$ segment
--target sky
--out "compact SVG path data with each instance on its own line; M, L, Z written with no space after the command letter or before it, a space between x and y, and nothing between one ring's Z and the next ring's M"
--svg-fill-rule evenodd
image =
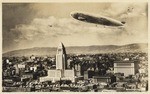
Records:
M117 2L111 3L101 3L103 2L96 3L87 3L82 3L2 3L2 35L3 41L2 46L3 52L21 49L31 48L36 47L57 47L61 41L65 46L79 46L100 45L122 45L136 43L148 43L148 8L147 3L135 3L130 2L126 3ZM90 14L96 14L101 15L115 19L119 21L125 21L126 23L124 27L117 27L98 25L79 21L71 17L70 13L74 11L86 12Z

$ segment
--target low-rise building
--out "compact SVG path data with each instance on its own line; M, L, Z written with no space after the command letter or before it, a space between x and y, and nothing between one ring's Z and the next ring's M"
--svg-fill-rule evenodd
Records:
M124 76L132 75L136 75L134 74L138 71L137 68L138 70L137 66L138 68L137 64L138 66L137 62L131 61L115 61L114 64L114 73L124 73Z
M93 82L95 83L99 83L103 82L110 83L116 82L116 77L114 76L93 76Z

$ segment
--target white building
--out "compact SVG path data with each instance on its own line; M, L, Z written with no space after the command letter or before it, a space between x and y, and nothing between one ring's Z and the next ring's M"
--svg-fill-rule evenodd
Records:
M53 82L61 80L72 80L70 81L75 82L78 78L76 75L76 73L74 69L66 69L67 64L66 55L66 51L64 45L61 43L60 43L57 50L56 59L56 69L50 70L48 70L48 76L46 77L40 77L40 81L42 82L43 81L51 80Z
M135 63L130 61L115 61L114 64L114 73L124 73L124 76L133 75L135 75Z

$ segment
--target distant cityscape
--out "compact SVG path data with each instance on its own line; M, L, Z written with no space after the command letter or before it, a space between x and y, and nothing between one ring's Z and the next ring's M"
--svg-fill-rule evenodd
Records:
M13 56L7 57L9 56L3 56L2 59L2 91L5 92L143 92L148 91L148 53L142 52L130 52L110 53L88 54L67 54L67 51L63 43L60 43L57 49L56 54L55 56L38 56L34 55L28 56Z

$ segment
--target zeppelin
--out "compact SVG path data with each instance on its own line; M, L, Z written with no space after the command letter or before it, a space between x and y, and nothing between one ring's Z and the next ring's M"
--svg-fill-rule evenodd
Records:
M89 23L100 24L98 25L112 26L124 26L125 22L121 22L117 20L107 17L98 15L99 16L86 13L76 12L71 12L71 16L75 19L77 19L77 20Z

